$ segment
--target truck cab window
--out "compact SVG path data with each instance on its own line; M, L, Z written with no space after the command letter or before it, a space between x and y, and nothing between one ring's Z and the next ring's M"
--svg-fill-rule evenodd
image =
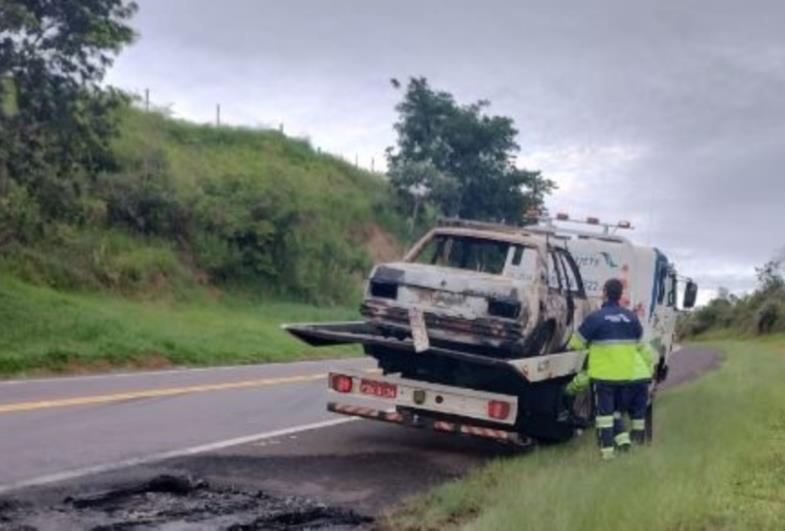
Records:
M671 272L668 277L668 296L667 305L670 307L675 307L677 302L677 280L676 275Z
M665 302L666 288L668 277L668 272L667 268L660 266L657 276L657 302L660 306Z

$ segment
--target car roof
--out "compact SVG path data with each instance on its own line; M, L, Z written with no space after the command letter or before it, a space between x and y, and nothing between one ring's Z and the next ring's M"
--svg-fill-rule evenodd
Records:
M431 235L444 235L463 236L482 239L497 240L512 243L518 243L530 246L538 246L544 244L546 240L545 236L528 232L521 228L515 227L505 227L502 229L494 227L443 227L436 228L431 231Z

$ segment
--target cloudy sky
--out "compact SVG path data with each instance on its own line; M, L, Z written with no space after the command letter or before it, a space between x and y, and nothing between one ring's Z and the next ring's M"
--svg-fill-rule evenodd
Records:
M402 94L392 89L388 79L426 76L434 87L452 92L461 103L489 98L492 112L513 117L520 132L520 165L539 170L559 183L559 189L548 201L549 208L577 216L596 215L607 220L630 219L637 227L632 238L659 246L677 263L681 272L695 277L709 291L723 285L736 292L754 288L754 270L785 244L785 1L745 2L719 0L658 2L398 0L394 2L366 0L142 0L135 23L141 37L119 57L107 81L138 93L149 87L154 104L168 106L178 117L210 122L220 101L225 123L272 127L283 123L287 134L309 137L315 145L370 167L372 158L379 169L385 147L394 143L394 106Z

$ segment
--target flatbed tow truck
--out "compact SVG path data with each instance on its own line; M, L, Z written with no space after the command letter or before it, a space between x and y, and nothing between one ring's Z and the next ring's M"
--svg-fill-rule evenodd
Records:
M421 239L401 262L377 265L370 274L360 321L283 325L286 331L312 346L357 344L378 361L379 373L341 371L329 373L327 384L334 398L326 404L329 412L525 446L537 440L564 441L591 424L593 417L591 390L569 399L564 392L566 386L585 366L587 352L566 349L569 337L587 313L601 305L601 287L608 278L621 278L625 288L622 304L636 312L644 325L644 340L654 352L655 363L647 423L649 437L653 430L653 402L658 384L667 377L668 361L673 350L679 280L674 267L658 249L635 245L615 231L631 227L629 223L604 224L593 218L578 222L593 227L577 230L556 225L574 221L562 213L553 218L540 217L536 226L512 226L448 219ZM685 278L683 307L694 306L698 286Z

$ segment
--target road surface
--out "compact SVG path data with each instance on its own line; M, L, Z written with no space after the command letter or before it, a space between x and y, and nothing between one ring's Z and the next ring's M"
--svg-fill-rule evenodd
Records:
M496 444L335 416L324 411L326 399L325 377L329 368L373 370L373 360L361 358L330 361L12 381L0 382L0 495L23 496L24 492L36 491L36 499L56 499L69 489L103 488L120 481L141 481L162 473L185 474L240 488L259 489L278 495L299 495L350 508L364 514L375 514L409 494L464 473L470 468L508 451ZM689 347L674 355L669 382L682 383L717 365L719 359L713 351Z

